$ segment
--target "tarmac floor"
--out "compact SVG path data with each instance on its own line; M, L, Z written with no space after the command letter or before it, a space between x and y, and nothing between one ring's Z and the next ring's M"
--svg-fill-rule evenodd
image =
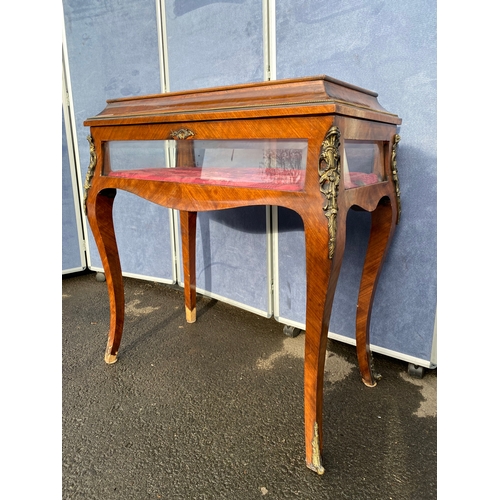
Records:
M436 392L437 370L427 370L422 380L408 376L406 362L374 354L376 369L384 376L375 388L366 388L359 377L354 346L329 341L325 370L323 476L317 475L305 467L303 428L303 357L304 333L293 339L284 335L281 323L199 295L197 322L189 325L184 318L183 292L174 286L125 278L126 321L117 364L107 365L103 359L110 319L106 284L97 281L94 273L62 277L62 382L62 500L231 499L282 499L421 500L437 498L437 437Z

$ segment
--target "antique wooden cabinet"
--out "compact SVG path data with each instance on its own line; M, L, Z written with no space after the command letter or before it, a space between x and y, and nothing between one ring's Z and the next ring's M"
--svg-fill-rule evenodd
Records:
M125 305L120 261L113 227L112 208L117 189L128 191L160 205L180 210L184 272L186 321L196 321L195 266L195 233L197 212L253 205L276 205L295 210L303 220L306 246L307 297L304 364L305 453L307 466L321 475L323 382L327 332L334 295L344 252L346 218L349 208L365 210L372 213L372 226L359 292L356 323L357 354L362 381L373 387L379 377L374 371L369 345L369 321L376 284L387 247L400 216L400 199L396 158L400 118L384 110L377 101L377 94L325 76L311 77L109 100L100 114L85 121L90 130L91 159L85 184L86 212L104 265L110 301L110 327L105 359L107 363L115 363L123 330Z

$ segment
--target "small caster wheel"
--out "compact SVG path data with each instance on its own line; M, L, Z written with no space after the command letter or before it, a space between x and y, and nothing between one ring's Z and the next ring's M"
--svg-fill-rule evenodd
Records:
M96 275L96 281L99 282L104 282L106 281L105 274L101 272L97 272Z
M283 329L283 333L287 336L293 338L297 337L302 331L301 329L294 327L293 327L289 325L285 325Z
M408 374L412 377L420 379L422 379L424 375L424 368L421 366L416 365L412 363L408 363Z

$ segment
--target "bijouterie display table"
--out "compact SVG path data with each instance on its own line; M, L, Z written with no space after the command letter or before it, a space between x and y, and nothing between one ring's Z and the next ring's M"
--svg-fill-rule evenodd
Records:
M197 212L255 205L277 205L296 211L303 220L305 236L307 290L304 371L305 448L307 466L321 475L323 380L328 328L334 295L344 252L347 212L351 207L371 212L372 226L360 285L356 322L357 355L363 383L374 387L379 376L374 373L369 343L369 323L374 293L382 262L400 214L400 201L396 160L399 118L383 109L377 101L377 94L325 76L319 76L109 100L101 114L84 121L89 128L91 159L85 184L85 204L88 218L104 266L110 301L110 328L105 360L108 364L116 361L123 329L125 305L121 267L113 225L112 208L117 189L128 191L157 204L180 210L186 317L188 322L196 321L195 238Z

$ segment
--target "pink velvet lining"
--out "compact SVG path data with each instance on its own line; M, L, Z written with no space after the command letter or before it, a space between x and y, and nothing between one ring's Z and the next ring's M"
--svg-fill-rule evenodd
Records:
M305 171L297 170L264 169L250 168L215 168L211 167L206 169L193 167L189 168L176 167L178 168L152 168L139 170L119 171L109 173L109 177L120 177L132 179L201 184L268 189L276 189L288 191L299 191L303 188L305 177Z
M157 181L228 186L267 189L275 189L287 191L299 191L303 188L305 179L305 171L299 170L266 169L246 168L233 168L229 167L223 168L186 168L178 167L176 168L151 168L138 170L116 171L108 173L109 177L113 177ZM348 189L379 183L378 175L371 173L351 172L345 180L345 188Z
M378 174L370 173L354 172L350 172L348 176L344 180L345 189L349 189L369 185L374 184L380 181L377 175Z

